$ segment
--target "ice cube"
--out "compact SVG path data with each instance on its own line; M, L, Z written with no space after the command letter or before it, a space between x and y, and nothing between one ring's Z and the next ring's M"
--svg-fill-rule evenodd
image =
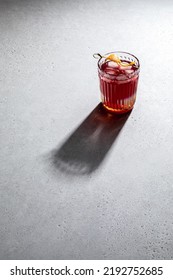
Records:
M123 81L127 80L127 76L123 74L120 74L115 78L119 81Z
M116 62L112 61L108 61L107 64L108 67L114 68L118 68L118 64Z
M125 70L125 75L129 78L131 78L134 72L134 70L132 69L130 70Z
M125 74L131 74L135 71L132 69L130 70L125 70Z
M120 70L131 70L132 68L132 66L120 66Z

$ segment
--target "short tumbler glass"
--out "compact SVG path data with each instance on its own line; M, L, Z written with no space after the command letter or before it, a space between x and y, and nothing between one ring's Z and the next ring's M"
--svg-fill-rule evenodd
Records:
M136 99L136 94L138 82L140 68L140 64L138 59L133 55L129 53L125 52L116 51L114 52L108 53L99 59L98 64L98 72L100 83L101 98L103 105L108 111L119 114L125 113L133 109L134 104ZM114 53L121 61L125 66L118 65L116 62L106 60L106 57ZM135 63L129 66L127 64L133 62Z

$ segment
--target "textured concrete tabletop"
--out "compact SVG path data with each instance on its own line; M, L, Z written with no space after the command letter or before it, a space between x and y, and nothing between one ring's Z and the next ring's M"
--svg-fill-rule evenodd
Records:
M173 92L172 87L173 63L173 1L127 1L95 1L18 0L0 0L0 150L1 159L0 172L0 259L173 259ZM141 71L136 103L134 109L128 118L123 117L117 118L102 112L100 102L96 60L91 55L96 52L104 53L115 50L129 51L139 57L141 64Z

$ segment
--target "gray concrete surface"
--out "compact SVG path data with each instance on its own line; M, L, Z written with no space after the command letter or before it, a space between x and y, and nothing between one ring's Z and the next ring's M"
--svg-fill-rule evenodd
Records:
M0 176L0 259L173 259L173 253L173 107L172 77L173 45L173 1L112 1L94 1L16 0L0 0L0 125L0 153L1 157ZM139 57L141 64L141 73L136 106L128 118L114 118L102 112L100 104L96 62L91 55L96 52L104 53L115 50L129 51Z

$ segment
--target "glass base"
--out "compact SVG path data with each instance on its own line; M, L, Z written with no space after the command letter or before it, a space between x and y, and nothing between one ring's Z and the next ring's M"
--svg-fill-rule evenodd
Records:
M129 112L132 111L133 107L131 107L127 109L114 109L105 105L103 102L102 104L105 109L111 113L116 114L124 114Z

